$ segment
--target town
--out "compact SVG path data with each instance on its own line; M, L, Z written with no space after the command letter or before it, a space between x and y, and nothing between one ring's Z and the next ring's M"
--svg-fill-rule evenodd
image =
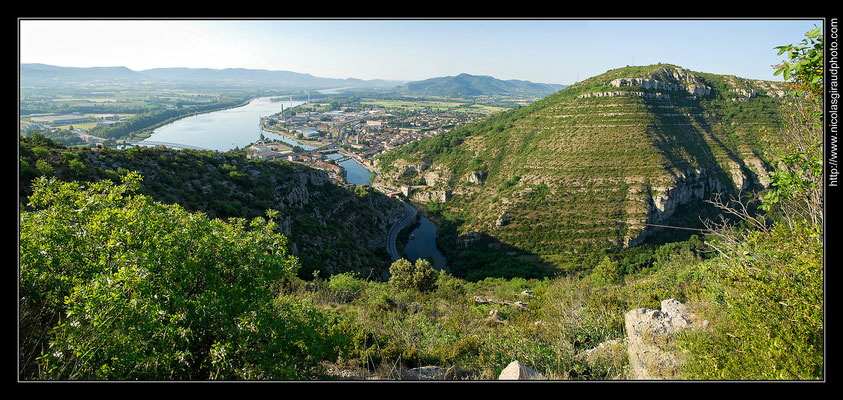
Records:
M329 103L308 103L286 110L281 106L281 112L262 118L261 125L263 130L285 136L314 148L306 150L281 143L263 141L248 147L249 157L255 159L283 159L306 164L327 171L332 179L341 180L344 172L335 160L324 157L329 153L339 153L370 170L375 170L372 159L377 155L403 145L447 132L457 126L475 121L490 114L492 110L480 110L476 112L457 111L449 109L441 110L420 107L413 109L394 109L372 104L361 107L357 105L330 111Z
M377 170L373 162L375 156L403 145L447 132L458 126L476 121L491 114L509 108L489 105L490 100L478 102L455 99L422 99L406 100L360 99L342 104L330 97L305 102L290 108L285 96L271 99L278 104L279 112L260 118L260 130L287 137L289 141L272 140L261 135L259 140L241 148L251 160L283 160L307 165L327 172L331 180L339 184L347 184L345 168L340 163L350 159L377 176ZM21 130L44 132L68 145L85 146L103 146L124 148L143 144L138 140L148 137L151 131L128 138L108 139L92 135L89 128L115 126L131 118L132 114L84 114L76 112L58 115L32 114L21 118ZM515 99L519 103L530 103L525 100ZM342 156L327 157L334 152ZM159 143L159 145L177 145L172 143ZM185 145L180 148L194 148Z

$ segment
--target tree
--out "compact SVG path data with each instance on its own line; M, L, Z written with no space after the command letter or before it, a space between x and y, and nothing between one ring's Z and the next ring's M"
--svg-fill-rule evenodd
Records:
M823 221L823 140L822 136L823 42L820 27L808 32L800 45L777 46L779 56L787 52L788 60L777 66L776 75L783 74L791 91L786 97L782 109L783 121L782 128L774 130L763 129L763 137L768 155L776 165L770 174L771 187L758 198L761 204L759 208L768 214L759 216L750 216L749 208L734 199L727 202L716 197L712 203L722 210L739 218L758 230L768 232L771 221L779 221L792 227L802 221L808 221L812 226L821 228ZM724 219L717 223L710 223L713 233L730 231ZM732 242L734 234L720 235Z
M776 209L781 215L782 219L792 227L797 220L807 220L814 226L821 226L823 212L822 173L823 165L822 128L823 98L823 40L820 28L816 28L807 33L799 45L779 46L779 55L787 53L789 60L782 63L776 74L782 73L794 92L790 94L783 132L778 135L766 135L772 155L778 162L776 170L771 173L771 182L773 189L763 197L763 209L767 210Z
M414 265L407 260L402 258L394 262L390 267L390 276L389 283L399 289L413 289L421 291L430 291L436 288L437 273L430 262L424 259L417 259Z

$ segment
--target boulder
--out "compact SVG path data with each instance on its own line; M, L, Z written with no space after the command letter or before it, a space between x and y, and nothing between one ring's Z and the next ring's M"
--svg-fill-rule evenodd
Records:
M498 380L541 380L545 379L544 376L517 360L510 363L501 373L498 378Z
M625 314L625 325L627 333L627 348L630 379L656 380L661 379L679 379L681 361L678 355L679 351L673 346L673 335L681 330L695 326L695 317L690 312L687 306L674 299L668 299L661 302L661 310L655 310L643 308L631 310Z

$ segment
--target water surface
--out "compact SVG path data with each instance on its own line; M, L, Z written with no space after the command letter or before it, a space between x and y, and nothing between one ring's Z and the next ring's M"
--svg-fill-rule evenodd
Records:
M218 151L226 151L236 148L240 148L259 140L261 132L268 138L277 138L283 136L260 130L260 118L280 112L282 106L287 109L305 102L301 101L283 101L273 102L270 97L255 98L244 106L196 115L178 120L154 130L152 135L144 141L152 141L190 145ZM313 147L302 145L306 150Z
M436 237L438 229L434 224L424 217L420 217L420 226L411 232L411 238L403 249L411 262L415 262L418 258L432 258L434 267L439 270L443 269L447 271L447 260L436 246Z

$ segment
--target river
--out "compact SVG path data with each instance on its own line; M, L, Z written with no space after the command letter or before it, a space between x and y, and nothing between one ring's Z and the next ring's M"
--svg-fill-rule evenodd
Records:
M438 270L443 270L448 271L446 258L439 250L436 246L437 227L425 217L420 217L419 227L412 231L410 239L404 247L404 251L411 262L415 262L416 259L423 258L432 258L434 267Z
M259 140L261 132L267 138L280 140L288 144L301 146L304 150L312 150L314 146L307 145L285 136L260 129L260 119L281 111L281 105L285 110L304 103L303 101L284 101L272 102L272 98L285 98L282 96L256 98L244 106L187 117L156 129L146 141L162 142L189 145L223 152L236 148L241 148ZM436 268L441 269L446 267L447 263L444 256L437 250L435 242L437 228L429 221L422 217L420 226L412 232L413 237L404 249L411 259L432 257ZM358 185L369 184L372 173L352 159L339 162L346 170L346 181ZM332 154L327 157L337 160L345 157L340 154Z
M274 102L270 100L276 96L256 98L244 106L187 117L156 129L146 141L162 142L189 145L219 151L225 151L246 146L259 140L261 132L267 138L280 140L288 144L300 146L306 150L310 150L315 147L301 143L285 136L263 130L259 126L261 118L280 112L282 104L285 110L304 103L303 101L284 101L284 96L277 96L283 101ZM339 163L347 170L347 181L357 185L368 184L372 173L352 159ZM339 153L328 156L334 159L344 158Z
M269 96L255 99L243 106L207 113L184 118L154 130L152 135L144 141L154 141L190 145L213 150L226 151L236 148L240 148L259 140L261 131L259 124L261 118L280 112L282 103L285 109L305 103L301 101L283 101L273 102ZM273 138L281 135L271 134ZM271 137L265 132L266 137Z

